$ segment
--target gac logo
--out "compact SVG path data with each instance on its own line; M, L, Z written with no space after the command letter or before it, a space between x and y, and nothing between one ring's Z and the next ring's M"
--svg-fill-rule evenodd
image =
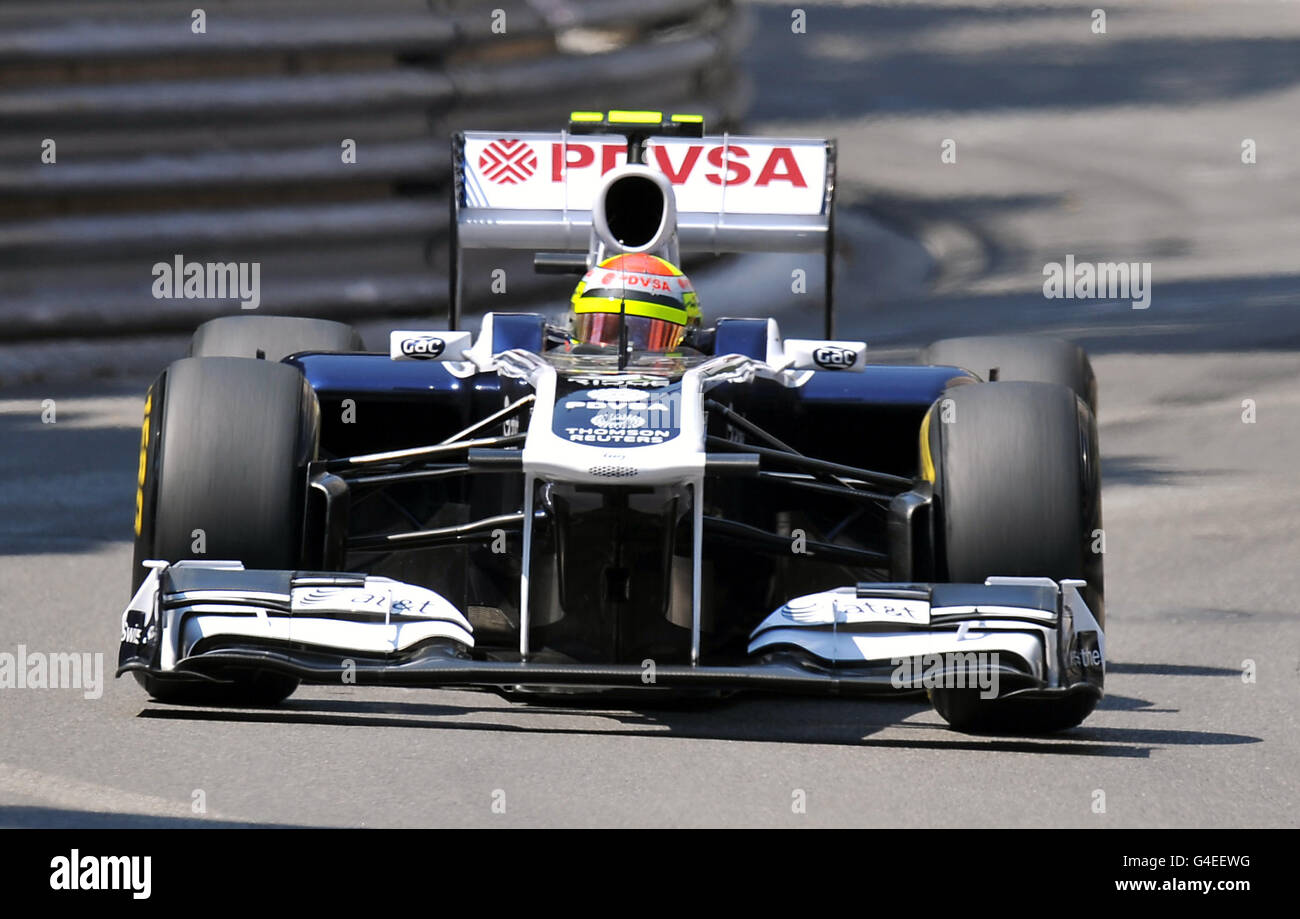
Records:
M403 339L400 344L400 350L403 355L416 359L430 360L438 358L445 350L446 345L443 339L430 336L423 336Z
M831 370L847 369L853 367L856 362L856 352L850 349L831 346L823 346L813 351L813 360L821 368Z

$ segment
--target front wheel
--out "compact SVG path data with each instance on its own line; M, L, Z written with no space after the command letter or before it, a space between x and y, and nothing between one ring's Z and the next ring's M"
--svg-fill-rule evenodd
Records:
M1099 624L1104 622L1104 579L1097 539L1101 531L1100 481L1096 423L1087 404L1066 386L1044 383L1000 383L953 386L931 410L927 427L928 472L933 478L937 514L935 524L941 581L979 583L994 575L1086 580L1087 586L1080 592ZM939 714L957 730L1045 732L1078 725L1095 708L1096 696L1085 695L1046 699L983 699L967 689L933 689L932 699Z
M306 497L306 466L316 455L320 415L314 393L296 368L263 360L221 357L184 359L171 364L150 389L144 428L137 507L134 580L137 587L144 575L144 559L236 559L251 569L291 569L297 567L301 555L303 507ZM163 701L273 703L287 697L297 687L297 679L269 672L232 672L230 684L167 683L138 673L137 677L152 696Z

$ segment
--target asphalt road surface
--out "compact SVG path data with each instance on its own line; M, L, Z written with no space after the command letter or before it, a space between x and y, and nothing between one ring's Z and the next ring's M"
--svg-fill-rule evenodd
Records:
M487 693L335 687L302 689L278 710L183 709L149 702L133 681L111 680L120 610L128 594L131 514L143 376L33 383L0 391L0 650L103 652L106 684L99 699L74 690L0 690L0 825L218 825L515 826L519 825L1216 826L1296 826L1300 683L1300 307L1300 206L1300 4L1166 2L1108 6L1107 33L1091 32L1091 4L805 4L807 32L792 33L789 5L754 5L755 128L839 136L845 216L840 269L841 335L865 337L883 360L902 360L939 335L1010 330L1062 333L1089 346L1100 383L1110 664L1105 701L1081 728L1047 738L987 738L952 733L922 701L870 702L749 698L701 709L581 709L513 704ZM1044 299L1042 266L1071 254L1077 260L1151 263L1152 303ZM816 331L816 291L772 305L791 330ZM940 162L943 140L956 141L957 162ZM1256 163L1240 161L1245 138L1256 141Z

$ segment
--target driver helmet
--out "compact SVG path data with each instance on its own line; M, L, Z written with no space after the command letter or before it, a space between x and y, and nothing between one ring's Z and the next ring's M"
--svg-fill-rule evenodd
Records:
M663 258L641 253L624 253L607 258L588 271L577 287L571 300L570 337L575 344L618 345L620 336L620 312L626 315L627 341L636 350L667 351L677 349L701 324L701 313L693 286L681 270Z

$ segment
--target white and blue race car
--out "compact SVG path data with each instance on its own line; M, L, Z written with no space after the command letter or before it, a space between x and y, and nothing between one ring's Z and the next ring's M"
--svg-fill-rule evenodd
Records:
M124 614L118 674L133 673L158 700L271 704L303 682L486 688L533 697L559 693L713 694L753 690L838 696L927 691L939 713L956 729L1037 732L1077 726L1102 697L1105 652L1095 380L1083 351L1063 341L1008 336L936 342L918 366L869 364L865 342L834 339L828 277L825 340L785 340L772 318L725 318L673 351L572 346L544 314L489 312L476 333L459 329L460 280L453 271L450 329L393 333L388 352L368 353L350 326L305 318L235 315L199 327L189 357L171 364L151 386L145 406L137 502L134 594ZM833 141L706 135L698 117L583 112L557 134L466 133L455 137L454 264L464 248L531 249L540 270L583 272L615 253L650 253L674 263L689 252L796 251L832 256L835 150ZM744 304L713 303L714 314L744 316Z

